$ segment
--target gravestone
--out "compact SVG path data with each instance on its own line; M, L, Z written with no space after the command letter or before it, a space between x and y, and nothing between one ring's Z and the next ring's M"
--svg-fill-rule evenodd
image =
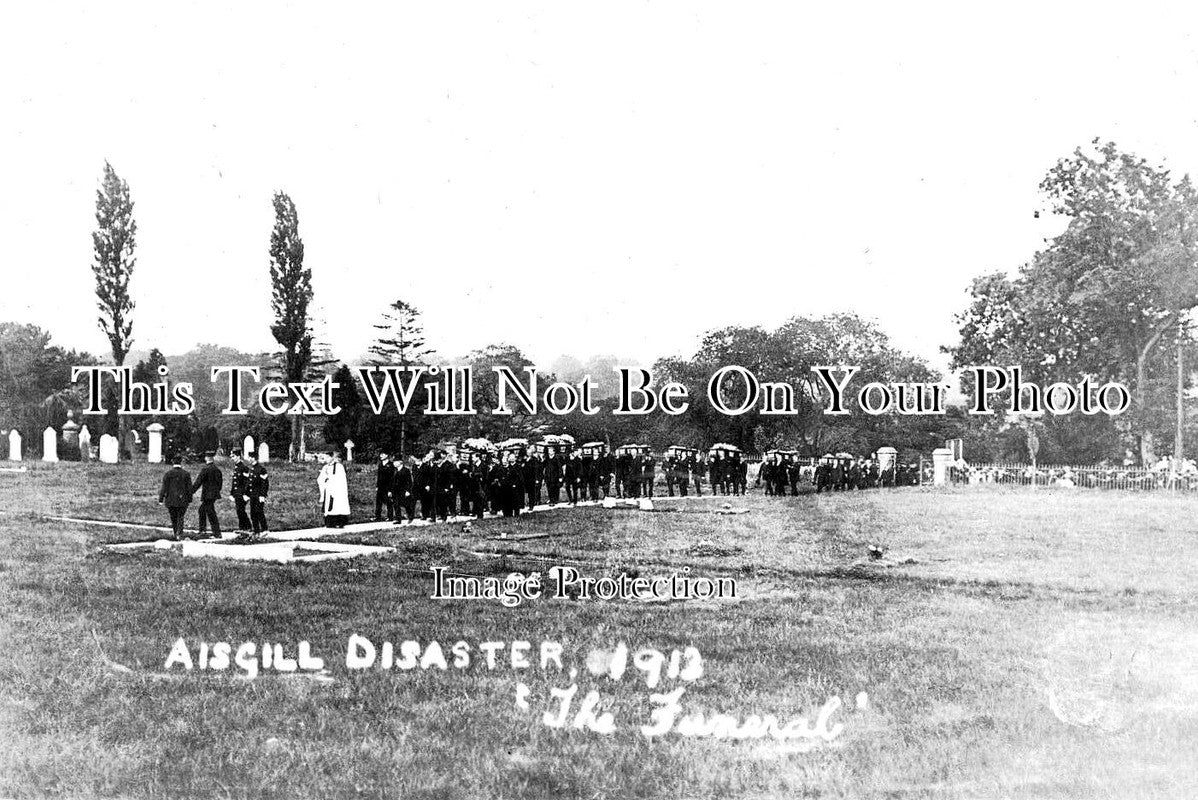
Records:
M346 463L353 463L353 453L355 446L356 446L352 440L347 440L344 445L346 450Z
M92 459L91 446L91 435L86 425L83 425L80 430L78 438L80 450L80 457L82 461L89 461Z
M163 436L164 426L156 422L147 426L148 444L148 463L155 464L163 463Z
M140 460L141 452L141 439L140 435L136 429L130 429L126 435L126 451L130 460L135 462Z
M64 424L62 430L62 435L64 444L72 444L77 442L79 433L79 424L73 420L74 412L68 410L68 419Z
M258 448L258 462L265 463L269 462L270 454L269 446L266 442L262 442Z
M118 445L118 441L115 436L108 434L104 434L100 437L99 452L99 458L101 462L109 464L116 464L119 458Z
M243 442L243 457L248 458L254 453L254 444L255 446L254 438L250 435L246 435Z
M9 460L18 462L22 460L22 441L19 433L15 428L9 432Z
M945 486L948 482L948 476L949 468L953 462L953 450L948 447L934 449L932 453L933 463L933 484L936 486Z
M42 460L45 462L58 462L57 445L57 432L51 427L47 427L43 433L43 455Z

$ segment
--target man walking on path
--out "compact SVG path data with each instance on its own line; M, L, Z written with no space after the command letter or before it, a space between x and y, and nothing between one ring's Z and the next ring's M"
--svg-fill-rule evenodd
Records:
M175 540L181 540L184 536L184 522L186 511L192 497L192 483L190 475L180 462L175 464L164 474L158 498L159 503L165 505L169 513Z
M202 539L210 522L213 536L221 537L221 527L215 509L215 503L220 498L223 481L223 475L220 469L214 464L214 452L205 452L205 465L198 474L192 487L192 496L198 490L200 494L200 501L198 523L198 532Z

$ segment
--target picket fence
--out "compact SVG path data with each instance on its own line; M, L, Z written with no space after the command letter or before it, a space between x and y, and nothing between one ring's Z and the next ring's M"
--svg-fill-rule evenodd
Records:
M1029 464L1006 463L978 463L955 468L950 471L953 483L975 485L997 484L1002 485L1028 485L1106 489L1133 491L1198 491L1198 473L1178 473L1165 469L1156 470L1144 468L1065 465L1038 465L1034 468Z

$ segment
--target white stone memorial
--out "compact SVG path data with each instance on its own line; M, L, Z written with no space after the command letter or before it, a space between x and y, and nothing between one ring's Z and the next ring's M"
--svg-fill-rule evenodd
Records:
M17 462L22 461L22 441L19 433L15 428L9 432L9 451L8 460Z
M57 445L57 432L51 427L47 427L43 433L43 455L42 460L45 462L58 462Z
M86 425L82 425L79 434L80 457L82 461L89 461L92 459L91 446L91 435Z
M163 463L164 459L163 454L163 436L164 426L156 422L147 426L148 444L148 463L155 464Z
M109 434L104 434L100 437L99 452L99 457L101 462L109 464L117 464L119 457L119 444L117 438Z
M356 446L352 440L347 440L344 445L346 450L346 463L353 463L353 451Z
M268 445L265 441L259 444L258 451L258 462L265 463L269 462L270 456L270 450Z
M932 451L933 465L933 484L936 486L945 486L948 482L949 469L953 463L953 458L954 454L952 448L938 448Z
M248 458L254 453L254 449L255 443L253 437L247 434L243 441L243 457Z
M76 443L78 439L79 429L80 425L73 420L74 412L69 410L67 420L63 426L62 431L63 443Z

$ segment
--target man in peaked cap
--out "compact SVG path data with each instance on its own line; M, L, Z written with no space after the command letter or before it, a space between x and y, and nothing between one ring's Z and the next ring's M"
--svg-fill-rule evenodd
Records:
M244 532L251 530L251 523L247 510L247 503L250 469L245 463L240 452L235 450L231 453L232 465L230 489L230 496L235 508L238 524L238 530Z
M200 500L198 522L199 537L203 537L210 523L213 536L221 537L221 527L215 509L215 503L220 497L223 484L223 474L214 462L215 452L209 451L204 453L205 465L199 472L192 486L192 496L196 491L200 491Z
M265 505L269 492L269 475L264 465L259 462L256 454L250 451L247 455L250 467L247 499L249 506L252 531L255 538L260 537L268 528L265 512Z

